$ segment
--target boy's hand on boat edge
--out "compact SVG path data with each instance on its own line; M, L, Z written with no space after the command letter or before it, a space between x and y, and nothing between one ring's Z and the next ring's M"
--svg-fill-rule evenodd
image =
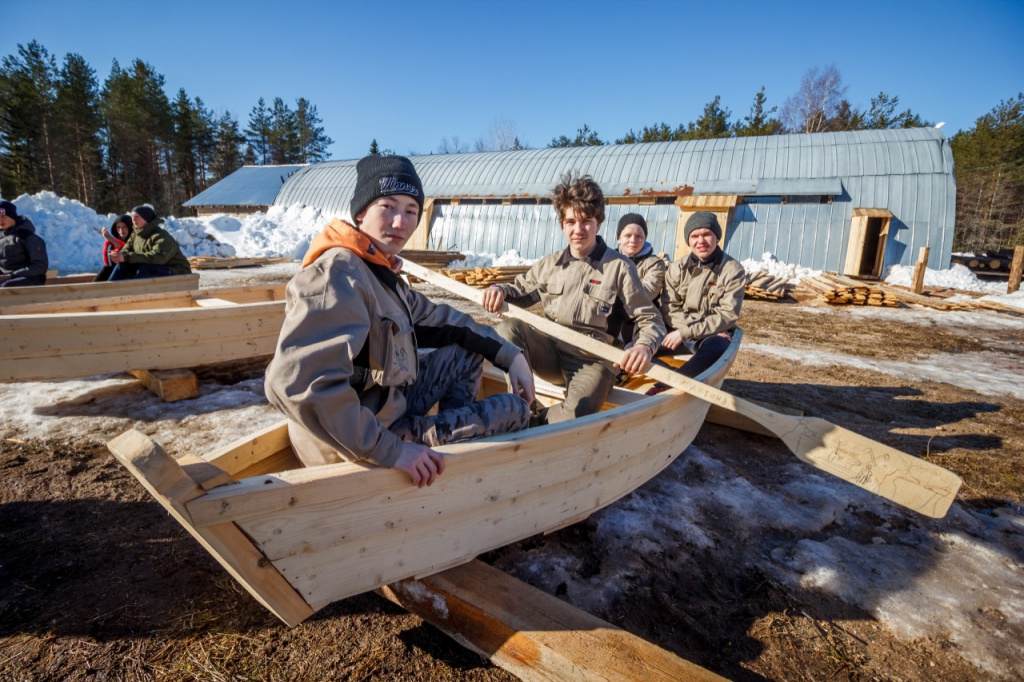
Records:
M413 485L420 487L432 485L437 476L443 473L445 466L445 461L442 454L434 451L424 445L408 442L402 442L402 453L393 467L405 472L411 477Z

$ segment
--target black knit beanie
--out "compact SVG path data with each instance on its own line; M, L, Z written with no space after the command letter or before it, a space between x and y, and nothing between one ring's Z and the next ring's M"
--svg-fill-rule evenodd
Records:
M15 204L7 200L0 200L0 214L16 220L18 217L17 209Z
M140 216L147 224L155 220L157 216L155 211L151 205L140 205L132 209L132 213Z
M640 226L646 240L648 233L648 229L646 221L640 214L634 213L627 213L619 219L616 236L618 238L625 227L631 224L636 224Z
M722 236L721 228L715 214L708 211L701 211L693 214L687 221L684 227L684 237L687 243L692 232L698 229L709 229L720 241Z
M403 156L392 156L370 155L359 160L356 167L357 181L350 207L353 221L371 202L380 197L390 195L408 195L416 200L422 213L424 201L424 195L422 183L411 161Z

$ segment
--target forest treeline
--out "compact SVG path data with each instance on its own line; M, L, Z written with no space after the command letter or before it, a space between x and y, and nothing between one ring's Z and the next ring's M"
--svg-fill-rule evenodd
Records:
M94 70L79 54L67 54L60 66L46 48L34 41L17 47L16 54L5 56L0 64L0 195L12 199L20 194L50 190L104 212L122 212L139 203L151 203L162 213L179 212L181 203L244 165L306 163L326 160L331 139L326 135L315 105L300 96L293 106L276 97L269 104L261 97L250 112L245 129L229 111L216 116L199 97L192 97L182 88L171 98L165 91L164 77L147 63L137 59L125 68L116 61L101 85Z
M0 195L9 198L48 189L105 212L118 212L142 202L152 203L162 212L180 213L182 203L243 165L308 163L328 160L331 138L326 135L315 105L300 96L293 107L279 98L257 100L243 126L229 111L218 115L182 88L172 98L165 93L164 78L149 64L137 59L124 69L116 61L101 85L93 68L79 54L67 54L61 64L35 40L4 57L0 66ZM736 118L716 95L693 122L652 122L605 141L584 122L574 136L559 135L546 146L564 147L712 138L930 126L934 124L900 105L898 95L879 92L864 109L849 101L839 68L834 65L807 71L798 90L779 106L770 106L764 86L754 96L747 115ZM957 181L957 222L953 249L972 252L1024 244L1024 95L1017 94L977 120L974 127L951 137ZM471 146L454 137L442 139L436 154L527 149L511 120L500 118ZM394 153L381 149L374 138L369 153Z

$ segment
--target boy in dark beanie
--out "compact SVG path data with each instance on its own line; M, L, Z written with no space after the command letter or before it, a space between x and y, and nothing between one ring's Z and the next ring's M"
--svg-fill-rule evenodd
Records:
M153 207L147 204L132 208L131 217L134 228L121 250L110 252L109 258L114 267L107 281L148 278L187 274L191 273L190 263L181 251L179 244L170 233L161 227L164 222L162 218L158 218Z
M617 229L618 251L633 262L645 291L653 304L660 307L660 298L664 288L665 274L667 263L653 252L653 247L647 240L648 230L646 220L638 213L627 213L620 218ZM635 328L631 319L625 318L615 322L621 327L617 334L624 345L632 344Z
M444 457L431 447L523 429L529 422L529 404L534 398L533 377L522 351L470 316L430 301L398 276L402 266L400 252L417 227L424 200L423 185L411 162L405 157L373 155L356 163L357 180L351 203L352 222L335 218L313 239L301 268L288 285L285 318L274 357L266 372L265 389L268 400L288 418L291 441L300 461L309 466L349 460L401 469L417 486L430 485L444 470ZM506 371L515 394L497 394L477 402L484 358ZM440 408L436 415L426 415L435 403ZM418 357L418 348L437 349Z
M662 313L669 331L662 343L663 354L684 350L695 354L678 371L692 378L712 365L725 351L732 339L743 301L746 280L744 268L734 259L725 254L719 246L722 235L722 229L714 213L707 211L693 213L686 223L683 230L691 250L688 257L673 262L666 271Z
M9 287L28 286L45 284L48 265L48 256L44 240L35 234L35 227L27 217L19 216L15 204L6 200L0 200L0 287Z

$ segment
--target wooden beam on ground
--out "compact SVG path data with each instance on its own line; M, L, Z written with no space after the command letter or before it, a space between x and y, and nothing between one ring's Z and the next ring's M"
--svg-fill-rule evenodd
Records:
M925 273L929 256L930 248L924 245L919 252L919 256L914 268L911 289L913 293L921 295L923 291Z
M705 418L705 422L772 437L777 437L777 435L754 421L736 412L728 410L712 404ZM767 409L783 414L795 416L804 416L804 411L766 402L749 399L747 400Z
M176 370L133 370L129 373L144 384L149 390L166 402L174 402L186 399L196 398L199 394L198 381L196 376L192 371L184 369Z
M406 580L380 588L379 593L440 629L458 642L527 682L535 680L631 680L649 682L665 680L719 681L723 678L637 637L484 563L476 560L420 580Z
M1022 277L1022 273L1024 273L1024 246L1015 246L1008 283L1007 293L1013 293L1019 290Z

